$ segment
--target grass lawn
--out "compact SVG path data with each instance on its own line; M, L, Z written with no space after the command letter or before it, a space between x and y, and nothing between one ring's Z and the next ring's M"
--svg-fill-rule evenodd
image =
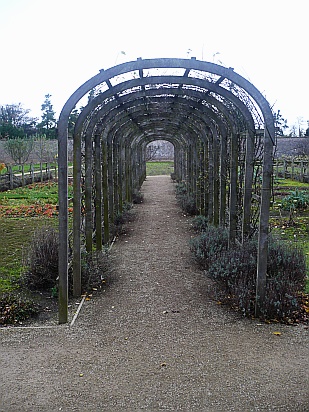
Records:
M10 292L19 287L17 282L21 274L23 267L23 256L26 251L33 234L36 229L45 225L54 226L57 224L57 218L35 217L22 218L0 217L0 236L2 240L0 244L0 293Z
M146 163L146 172L147 176L168 175L169 175L174 172L174 162L172 161L152 161Z

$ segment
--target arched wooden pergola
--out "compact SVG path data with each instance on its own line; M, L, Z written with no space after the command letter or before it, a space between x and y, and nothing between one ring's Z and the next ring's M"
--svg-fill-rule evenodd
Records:
M76 90L64 105L58 122L59 152L59 323L67 323L68 315L68 127L70 114L81 100L91 92L92 97L81 111L74 130L73 141L74 158L73 163L73 292L75 296L81 295L81 246L89 252L102 249L102 244L110 242L110 226L117 213L121 213L124 202L131 202L134 191L140 188L146 176L146 145L155 140L162 139L172 142L175 150L174 168L177 179L184 182L200 213L206 215L212 224L228 226L230 244L236 241L243 242L257 229L259 236L256 305L257 314L262 307L265 296L269 213L271 190L273 150L275 135L273 115L268 102L252 84L229 68L195 59L155 59L139 60L126 63L101 71ZM85 204L81 214L81 198Z

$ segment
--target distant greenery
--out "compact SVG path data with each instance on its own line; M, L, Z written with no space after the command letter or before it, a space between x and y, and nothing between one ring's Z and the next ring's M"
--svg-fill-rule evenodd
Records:
M147 176L166 175L170 175L174 170L174 162L172 161L152 161L146 163L146 170Z

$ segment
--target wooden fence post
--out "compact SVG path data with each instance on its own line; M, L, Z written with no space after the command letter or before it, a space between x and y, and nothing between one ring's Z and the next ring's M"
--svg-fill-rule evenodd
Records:
M30 165L30 175L31 183L35 182L34 181L34 167L32 162Z

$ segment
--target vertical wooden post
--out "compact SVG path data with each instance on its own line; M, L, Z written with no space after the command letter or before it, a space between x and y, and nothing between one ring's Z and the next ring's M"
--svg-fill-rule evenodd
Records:
M300 181L303 182L304 182L304 164L303 160L301 160L300 165Z
M108 173L107 171L108 181L108 194L109 212L110 220L113 224L114 220L114 195L113 191L114 187L113 182L113 152L112 143L109 141L107 141L107 167Z
M213 139L213 193L213 222L214 226L218 226L219 224L219 142L217 132L216 132Z
M199 165L199 181L198 179L199 185L199 204L200 214L203 215L205 214L204 191L205 193L205 183L204 178L205 174L204 153L204 141L200 139L199 151L198 155Z
M268 248L269 212L270 208L272 175L273 163L273 149L272 136L265 126L264 137L264 153L263 162L262 185L262 190L260 210L259 235L258 244L257 274L256 283L256 290L255 313L256 317L263 315L263 310L265 302L266 280L267 266Z
M51 179L51 176L50 163L46 163L47 167L47 171L48 181L52 180Z
M126 143L125 150L125 171L126 191L126 199L130 204L132 201L132 176L131 172L132 168L131 161L131 150L130 146Z
M208 215L208 221L210 216L209 213L209 157L210 143L210 139L208 136L206 143L205 142L204 159L205 168L204 171L204 204L205 216Z
M95 216L96 238L96 248L99 252L102 250L103 239L102 228L102 184L101 161L101 156L100 135L96 133L95 138L95 157L94 161L95 167Z
M30 175L31 183L35 182L34 181L34 166L32 162L30 165Z
M86 250L88 253L92 251L92 237L93 223L92 214L93 216L92 207L92 163L92 138L90 132L87 132L85 139L85 228L86 246Z
M119 145L115 142L112 147L113 151L113 194L114 214L115 216L119 214L120 212L119 198L118 183L118 173L119 153Z
M59 322L60 324L68 322L68 165L68 145L67 141L68 135L67 123L68 115L66 116L62 113L59 120L58 127L58 185L59 207L59 298L58 296L59 304Z
M118 182L117 180L118 192L119 212L122 213L123 209L123 160L123 151L122 146L119 142L118 155L118 172L117 176Z
M11 190L14 188L14 177L12 167L11 165L8 166L9 182L9 186Z
M21 165L21 171L22 177L21 181L22 179L22 186L25 186L25 182L24 169L24 164Z
M208 220L211 225L213 222L213 211L214 189L214 153L213 155L214 148L214 137L212 133L209 138L208 155L208 208Z
M103 201L104 223L104 242L106 245L109 241L109 211L108 190L108 179L107 172L108 174L107 163L107 144L105 140L103 140L101 144L102 154L102 191Z
M252 187L253 179L254 157L254 148L255 138L253 132L246 132L246 146L245 169L245 174L243 204L243 211L242 234L242 241L249 236L250 229L251 205Z
M227 199L226 201L227 171L227 137L226 132L221 138L220 162L220 207L219 222L220 226L224 226L226 219L226 205Z
M192 168L193 166L192 175L193 181L192 194L197 209L200 213L201 206L200 208L200 170L199 165L198 158L200 147L200 140L199 138L197 143L193 146L192 157Z
M237 224L237 184L238 178L237 180L238 164L238 134L232 131L231 140L231 150L230 173L230 202L229 225L229 247L234 243L236 238Z
M73 296L77 297L81 295L81 246L80 241L81 219L81 137L79 132L78 134L74 136L73 145Z

